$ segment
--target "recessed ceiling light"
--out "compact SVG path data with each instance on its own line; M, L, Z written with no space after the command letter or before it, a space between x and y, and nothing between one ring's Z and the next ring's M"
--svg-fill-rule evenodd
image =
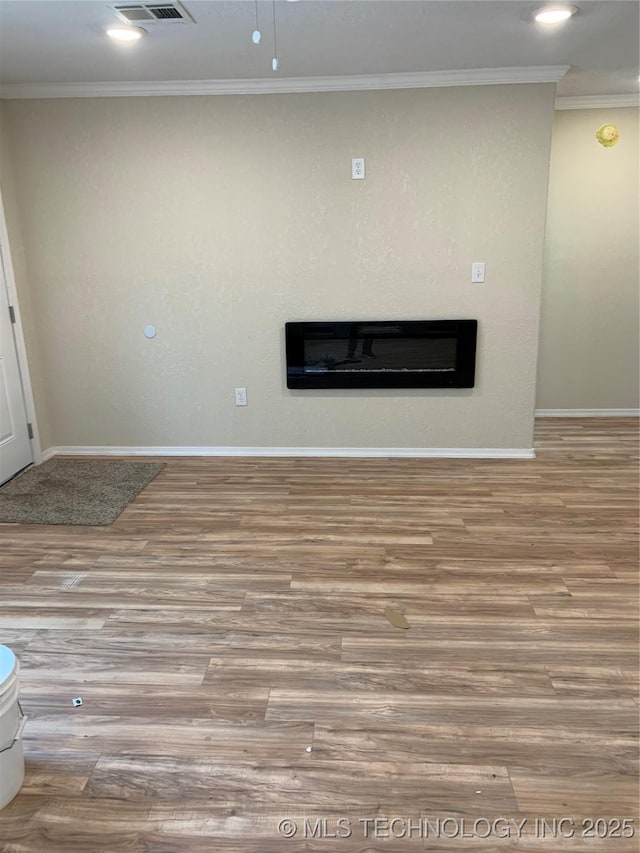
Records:
M579 10L574 6L551 6L540 9L535 15L535 20L540 23L547 24L555 24L564 22L574 15Z
M118 26L107 29L107 35L112 39L125 42L131 42L139 39L146 34L146 30L140 27L136 27L132 26L128 27L122 27Z

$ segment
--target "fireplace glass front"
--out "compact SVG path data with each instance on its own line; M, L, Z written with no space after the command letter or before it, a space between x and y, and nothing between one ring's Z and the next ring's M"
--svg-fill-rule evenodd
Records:
M466 388L474 386L477 320L428 320L424 321L319 322L292 322L286 324L287 385L291 388Z

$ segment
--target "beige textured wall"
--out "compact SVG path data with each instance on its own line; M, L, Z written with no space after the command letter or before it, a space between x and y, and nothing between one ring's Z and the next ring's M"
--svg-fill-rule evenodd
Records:
M639 165L638 109L558 111L554 122L544 272L537 406L544 409L623 409L639 407L639 355L638 351L639 289ZM616 123L621 133L619 144L607 150L598 143L594 134L603 123Z
M385 92L255 96L16 101L5 104L38 333L46 374L54 445L156 445L381 447L531 447L547 180L554 86L522 85ZM283 326L285 320L419 318L466 317L479 319L477 386L474 390L292 392L285 388ZM350 180L351 157L367 157L367 181ZM470 284L470 263L485 260L487 283ZM233 387L248 388L249 407L234 407ZM156 324L159 337L149 342L141 333L145 323Z
M20 220L16 199L14 176L6 130L7 126L4 117L4 106L0 101L0 190L7 229L10 243L9 247L20 308L20 313L28 356L28 369L33 393L40 441L44 449L53 443L48 414L46 383L43 371L39 342L39 336L29 281Z

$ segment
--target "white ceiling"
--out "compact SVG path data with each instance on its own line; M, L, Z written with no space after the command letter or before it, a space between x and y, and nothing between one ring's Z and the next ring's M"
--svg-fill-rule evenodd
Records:
M110 4L93 0L0 0L0 80L3 84L197 80L334 76L532 66L571 65L571 70L558 85L559 96L637 94L640 32L639 3L633 0L573 0L580 12L566 24L552 28L533 23L532 14L545 0L337 0L275 0L280 69L275 75L271 69L273 30L271 0L258 0L262 43L257 46L250 41L256 15L254 0L183 0L197 24L148 24L146 37L136 44L116 44L104 35L105 26L118 22Z

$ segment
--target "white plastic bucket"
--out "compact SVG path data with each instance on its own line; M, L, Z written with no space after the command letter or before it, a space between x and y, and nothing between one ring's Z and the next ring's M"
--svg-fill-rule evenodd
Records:
M18 699L19 692L18 673L19 664L13 652L7 647L0 645L0 809L7 805L18 793L23 783L25 770L23 748L21 737L25 721Z

